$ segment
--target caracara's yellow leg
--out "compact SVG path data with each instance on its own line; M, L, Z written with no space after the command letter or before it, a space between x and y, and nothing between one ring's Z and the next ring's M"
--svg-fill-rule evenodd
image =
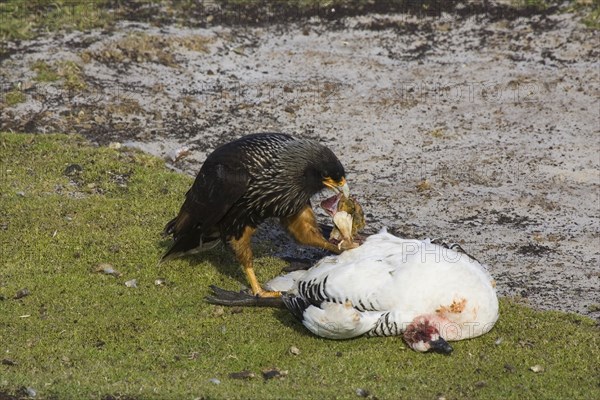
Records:
M243 268L248 281L250 284L253 294L254 294L260 297L280 297L282 292L276 291L268 291L263 289L258 282L257 278L256 278L253 266L251 265L248 266L244 265Z
M252 235L255 231L255 229L247 226L239 240L234 239L230 240L230 244L238 260L242 265L246 277L251 287L252 293L260 297L280 297L282 293L275 291L267 291L262 288L256 277L253 266L253 253L250 244Z

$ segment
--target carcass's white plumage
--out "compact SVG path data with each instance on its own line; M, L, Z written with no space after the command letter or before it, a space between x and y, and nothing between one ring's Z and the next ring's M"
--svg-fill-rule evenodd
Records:
M284 300L287 306L313 334L332 339L345 339L365 334L379 336L403 335L408 344L415 350L425 351L433 347L438 339L459 340L478 336L487 332L492 328L498 317L498 302L492 278L480 263L467 255L433 243L429 240L408 240L395 237L384 230L371 236L359 247L336 256L326 257L308 271L297 271L271 281L269 285L271 290L287 291ZM441 350L449 352L452 348L446 343Z

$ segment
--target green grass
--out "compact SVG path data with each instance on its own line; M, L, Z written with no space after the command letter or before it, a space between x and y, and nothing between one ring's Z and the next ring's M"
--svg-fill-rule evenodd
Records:
M55 68L44 61L38 60L32 65L31 69L37 73L35 79L36 81L43 82L52 82L61 79Z
M69 30L85 30L93 28L104 27L111 22L112 16L108 9L109 0L37 0L33 1L15 0L8 0L0 3L0 40L31 39L38 33L47 30L53 31L62 29Z
M175 213L192 179L166 170L161 160L126 149L120 151L93 147L77 136L0 134L0 245L1 251L0 284L0 395L18 393L28 386L37 390L36 399L97 399L108 395L139 399L286 399L357 398L356 391L360 387L380 399L515 399L600 398L597 368L600 364L599 331L595 321L577 315L554 312L537 312L506 298L501 300L501 317L494 329L484 337L455 343L453 355L421 354L406 349L399 337L332 341L311 336L283 310L263 309L230 310L208 305L203 299L210 283L236 290L245 279L227 249L216 249L201 257L179 260L158 267L157 261L166 244L159 235L164 223ZM257 257L259 280L273 277L285 264L269 256L269 243L262 242ZM289 371L285 379L262 380L261 371L270 368ZM99 263L109 263L122 274L119 278L94 271ZM249 380L232 380L227 374L244 370L252 371L258 376ZM83 171L68 173L64 168L77 163ZM138 288L127 288L123 282L137 278ZM15 294L26 287L31 294L16 300ZM300 348L299 356L288 353L290 345ZM545 370L534 374L529 368L540 364ZM155 286L156 278L166 278L166 286ZM210 378L220 379L220 384L210 383Z
M600 0L594 0L591 6L586 13L582 21L588 28L596 30L600 30Z
M6 104L8 106L13 106L17 104L22 103L26 101L26 95L20 90L15 88L5 93L3 97L2 102Z

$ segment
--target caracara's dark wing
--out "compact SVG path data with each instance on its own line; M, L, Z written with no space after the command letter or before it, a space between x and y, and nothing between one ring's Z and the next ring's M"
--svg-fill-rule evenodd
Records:
M250 178L245 169L238 160L229 160L225 163L205 163L191 188L186 195L186 199L177 217L169 222L165 228L164 233L173 235L175 241L172 247L163 255L163 261L180 253L184 253L200 246L204 235L211 233L215 230L215 226L226 214L240 197L246 192Z

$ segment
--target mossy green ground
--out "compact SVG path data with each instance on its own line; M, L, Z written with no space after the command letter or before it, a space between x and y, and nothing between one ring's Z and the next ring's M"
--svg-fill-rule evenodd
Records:
M600 364L599 331L595 321L573 314L534 311L509 299L501 299L501 317L492 332L480 338L455 343L453 355L421 354L406 349L400 337L331 341L311 336L282 309L223 309L205 303L209 283L236 290L245 281L231 254L223 247L198 257L156 265L166 245L159 234L165 222L174 215L192 179L166 170L161 160L130 150L95 148L76 136L1 134L0 139L0 243L2 252L0 272L0 395L17 394L24 386L36 389L38 399L92 399L110 396L144 399L207 399L356 398L359 387L380 399L467 399L585 399L600 398L600 382L597 369ZM277 275L285 263L269 256L269 243L262 242L257 257L257 269L261 280ZM260 371L271 368L288 371L286 378L264 381ZM98 263L109 263L123 275L116 277L95 272ZM228 373L251 370L257 377L247 380L230 379ZM83 171L66 176L65 167L79 164ZM137 278L138 288L127 288L123 282ZM26 287L31 294L16 300L16 293ZM289 354L290 345L300 349L300 355ZM156 287L155 279L164 278L168 284ZM543 366L543 373L529 370L533 365Z

